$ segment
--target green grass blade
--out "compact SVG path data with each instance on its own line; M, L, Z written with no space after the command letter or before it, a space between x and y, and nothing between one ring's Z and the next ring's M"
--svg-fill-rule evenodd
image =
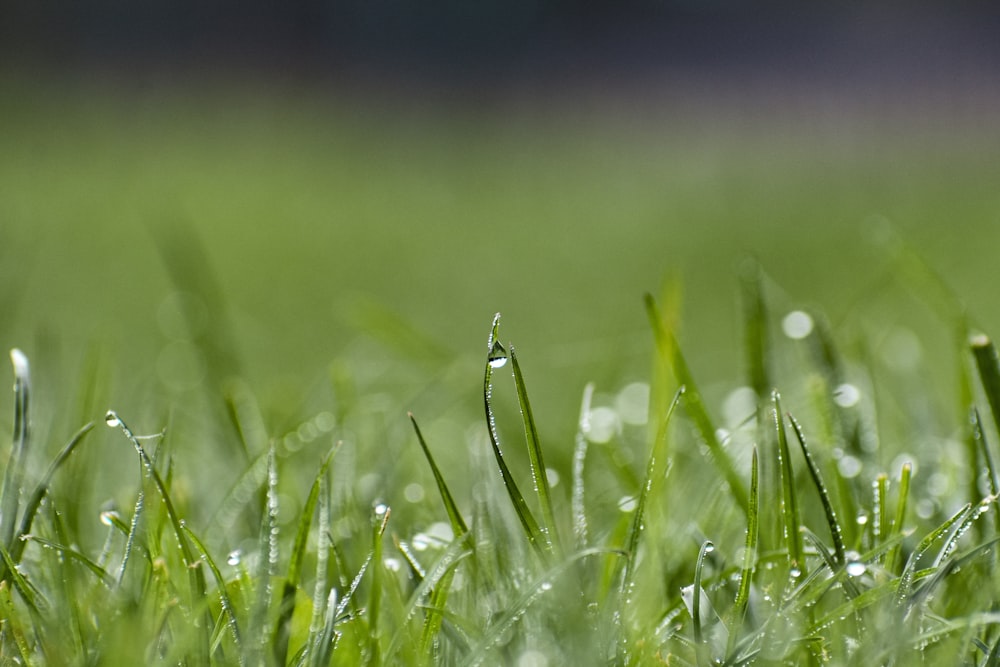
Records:
M695 572L693 585L692 608L692 624L694 640L697 645L703 644L704 640L702 629L701 599L703 590L702 585L702 579L704 563L708 553L712 552L714 548L713 542L705 541L701 546L695 568Z
M671 367L679 384L685 387L685 405L702 439L710 451L712 460L719 470L729 489L729 493L744 513L748 512L748 494L732 460L721 444L689 367L674 336L664 325L653 297L647 293L646 298L647 315L653 328L658 352L665 363Z
M111 575L105 569L77 550L60 544L55 543L37 536L24 534L20 541L25 542L34 542L47 549L55 551L80 563L98 577L98 579L108 587L111 588L115 585L115 578Z
M189 583L190 606L192 610L196 609L206 597L207 587L204 572L200 566L200 561L196 559L183 529L183 523L177 513L172 500L161 476L139 441L123 420L113 411L108 411L105 420L109 426L119 428L134 447L147 474L152 480L165 509L173 532L181 552L183 561L188 573ZM201 636L196 649L196 657L207 662L211 640L210 633L214 624L207 609L202 619L195 618L194 622Z
M468 532L468 528L461 514L444 478L435 461L412 413L408 413L411 422L424 455L430 467L450 521L453 533L457 537Z
M669 424L685 390L682 386L675 395L660 425L650 453L646 468L645 478L641 487L625 544L626 555L621 583L621 600L627 599L633 586L634 569L636 564L639 539L642 533L646 507L655 484L666 475L669 465L667 456L668 434Z
M30 435L29 428L30 368L26 354L15 348L9 352L15 376L14 391L14 418L10 456L5 467L2 491L0 491L0 544L9 552L13 550L26 452L29 446ZM0 581L7 578L6 564L0 564Z
M8 550L0 546L0 556L7 569L9 576L9 580L34 615L39 615L43 609L48 608L48 603L41 593L16 567L12 559Z
M787 415L798 441L813 482L819 494L821 502L830 531L834 547L834 553L838 566L843 566L846 562L846 549L844 543L842 529L837 517L827 488L823 480L818 466L812 456L800 425L792 416ZM780 407L776 403L776 408Z
M320 483L316 556L316 571L313 595L313 610L309 628L308 639L303 649L307 658L311 661L320 634L323 630L329 591L327 587L329 560L331 552L331 529L329 482L329 476L319 476Z
M250 615L250 645L246 648L250 657L248 661L251 665L265 664L270 638L267 619L273 596L273 581L276 576L279 557L278 542L278 514L280 507L277 488L278 480L275 449L272 445L268 450L267 463L267 476L265 498L257 542L258 556L255 575L256 595Z
M887 538L891 541L901 534L906 515L911 476L913 467L911 462L905 462L902 466L900 476L900 489L898 495L896 512L893 522L890 536ZM899 564L900 552L900 546L897 542L886 554L885 567L891 573L896 573Z
M304 560L309 533L320 492L321 480L327 473L330 463L339 446L338 442L327 454L322 461L312 484L309 494L300 514L298 527L290 556L289 568L283 586L278 618L274 633L273 652L275 663L281 665L286 663L292 616L295 608L295 597L300 585L302 564Z
M815 534L807 528L803 528L803 535L806 540L811 543L823 560L829 570L836 575L840 568L844 567ZM850 599L858 596L859 592L857 587L849 577L845 577L841 579L841 584L845 592Z
M488 344L488 355L485 369L483 394L489 435L492 448L505 488L527 539L545 562L549 556L546 538L519 489L504 459L500 445L492 405L492 371L506 364L508 358L506 352L497 337L500 316L498 312L494 318Z
M748 373L749 385L759 397L766 397L773 385L769 354L768 312L763 292L763 273L758 262L753 259L747 259L741 268L740 279L741 284L744 328L744 344Z
M757 448L752 451L750 494L748 508L746 536L740 574L740 581L733 607L732 618L730 626L728 654L732 655L740 629L745 619L749 603L752 578L755 567L758 538L759 506L759 470Z
M917 547L910 555L899 579L899 585L897 589L895 598L897 605L901 605L909 599L917 565L920 560L932 546L936 542L946 536L953 527L968 516L972 510L972 504L967 504L934 530L927 534L920 542Z
M782 513L785 537L789 556L789 565L792 572L802 572L804 567L802 541L797 498L791 459L780 401L780 396L776 390L772 395L773 410L772 414L777 436L778 446L779 466L781 475L782 497Z
M182 526L186 534L200 555L202 561L206 563L215 581L225 621L232 636L240 658L240 664L245 665L245 655L242 643L242 639L235 607L228 593L226 581L216 563L209 553L205 546L192 530L185 525Z
M588 524L585 500L585 481L584 474L588 445L586 434L588 430L589 418L594 387L594 383L588 383L584 389L574 447L572 474L571 510L573 519L573 526L575 545L577 549L586 548L588 540Z
M510 345L510 359L528 447L530 469L541 509L542 529L549 550L554 551L556 558L560 557L561 547L551 496L551 492L540 443L524 380L513 345Z
M18 535L26 535L30 533L33 521L49 488L53 476L63 463L83 441L88 433L93 429L94 423L90 422L79 429L52 462L41 480L34 490L25 506ZM10 550L12 560L16 563L20 562L24 547L24 542L18 539Z
M368 665L378 665L381 660L380 640L381 602L383 583L383 574L385 570L382 559L383 545L383 538L391 512L387 506L380 514L377 508L373 529L372 542L372 556L373 568L368 607L368 624L369 634Z
M972 437L986 464L987 474L991 495L995 497L1000 496L1000 480L989 443L985 436L982 426L980 415L977 409L973 408L971 412L972 432ZM1000 510L993 514L995 530L1000 534ZM978 477L976 471L978 466L972 466L971 475L973 486Z
M983 334L975 334L970 339L970 346L976 365L983 389L992 414L995 426L1000 430L1000 357L994 344L989 337Z

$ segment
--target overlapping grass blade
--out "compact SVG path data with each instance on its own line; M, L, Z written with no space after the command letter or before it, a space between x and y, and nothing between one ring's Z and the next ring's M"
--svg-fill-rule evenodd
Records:
M789 414L788 418L798 441L813 482L819 494L833 543L837 566L843 566L846 562L846 550L843 539L843 533L827 489L818 466L813 458L808 446L801 427L795 418ZM776 401L776 410L780 407Z
M917 565L921 559L937 541L943 539L955 525L964 520L972 511L972 504L967 504L943 523L924 537L910 555L902 573L899 578L899 583L895 598L897 604L901 605L909 599Z
M528 447L529 464L541 510L542 528L548 549L554 552L555 557L559 559L561 552L561 545L551 497L551 491L542 451L524 380L513 345L511 344L509 354Z
M86 424L77 431L52 462L29 498L22 515L18 535L26 535L30 533L33 521L49 488L52 479L55 473L94 427L94 422ZM16 563L20 562L24 547L23 540L16 540L10 551L12 560Z
M507 360L506 350L497 338L500 316L498 312L494 318L488 342L488 355L485 369L483 394L490 442L504 485L527 539L544 561L548 561L550 554L549 543L521 493L503 457L492 406L492 374L493 370L506 364Z
M331 461L339 446L338 442L327 454L322 461L312 484L309 494L300 514L298 526L291 553L288 570L283 586L278 618L274 633L273 652L275 663L279 665L286 663L292 616L295 608L295 597L300 585L302 564L304 560L309 533L320 492L322 478L326 475Z
M743 483L731 458L721 444L689 367L672 332L665 327L653 297L647 293L645 301L647 312L654 333L657 350L663 361L671 367L679 384L685 387L685 405L702 439L710 451L712 460L718 468L728 487L729 494L745 514L748 510L748 496Z
M202 542L188 526L182 525L185 533L199 553L202 560L208 567L215 581L225 622L233 638L239 657L240 665L246 665L246 657L242 642L242 635L240 629L235 607L228 592L226 582L218 566Z
M279 558L278 541L278 513L280 509L278 491L278 478L275 449L273 445L268 449L266 490L257 547L258 554L255 575L256 595L250 615L250 642L247 648L249 656L248 663L253 666L266 663L270 636L267 619L273 596L273 580L277 573L277 566Z
M444 478L435 461L412 413L408 413L409 417L424 455L430 467L443 502L452 528L453 534L457 537L468 532L468 528L457 506Z
M790 570L801 574L804 564L797 495L790 454L781 406L780 395L775 390L772 394L772 411L773 421L777 436L780 474L781 478L782 498L781 504L785 538L788 552Z
M80 563L94 574L95 574L100 581L110 588L114 586L115 582L115 578L103 568L78 550L64 545L58 544L37 536L24 534L20 541L27 542L34 542L47 549L55 551L67 557ZM11 558L13 562L13 554Z
M108 411L105 419L108 425L119 428L134 447L146 472L156 488L167 514L169 522L181 552L183 562L188 573L189 583L190 608L193 612L206 597L207 589L206 580L198 559L196 559L183 529L183 523L177 513L170 495L164 482L142 445L128 426L114 411ZM207 663L211 629L214 624L207 611L202 619L194 618L194 623L200 636L195 645L196 657Z

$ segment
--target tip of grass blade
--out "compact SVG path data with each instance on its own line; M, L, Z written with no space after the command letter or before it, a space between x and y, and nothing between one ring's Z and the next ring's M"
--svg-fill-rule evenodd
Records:
M28 357L18 348L14 348L10 350L10 359L16 376L19 380L26 381L30 374L30 367Z

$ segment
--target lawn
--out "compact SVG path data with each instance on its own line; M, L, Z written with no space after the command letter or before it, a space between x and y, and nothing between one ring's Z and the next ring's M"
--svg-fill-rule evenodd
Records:
M440 97L299 85L39 81L8 76L0 82L0 335L21 375L0 404L0 428L14 435L0 508L4 566L2 655L37 664L172 663L420 664L658 664L824 662L998 661L992 541L996 538L995 483L994 361L988 346L968 347L969 333L1000 331L991 271L1000 236L1000 130L983 109L807 102L801 97L672 95ZM68 442L72 453L46 477L46 468Z

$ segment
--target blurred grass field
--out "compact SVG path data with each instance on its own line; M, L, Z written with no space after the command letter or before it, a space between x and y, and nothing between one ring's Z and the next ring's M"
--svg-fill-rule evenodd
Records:
M648 291L663 302L713 417L733 432L765 428L739 422L738 387L747 384L739 274L750 256L761 264L772 326L791 310L809 309L845 350L845 376L866 394L862 405L879 419L833 400L813 349L775 334L777 383L838 477L840 511L865 514L875 472L898 473L900 456L916 455L931 473L914 483L922 528L930 529L956 510L978 478L960 462L968 395L960 394L955 332L962 314L987 333L1000 331L992 258L1000 244L1000 129L985 106L938 101L934 105L741 91L713 96L688 88L623 96L514 93L462 96L264 84L76 82L8 77L0 83L0 338L31 358L36 452L26 464L35 473L76 428L112 407L139 435L167 430L170 494L219 559L232 548L253 553L255 524L226 523L226 509L245 477L254 493L269 442L281 457L281 538L288 542L318 461L336 437L345 443L332 468L333 539L345 542L351 568L366 556L370 505L386 501L403 539L443 518L405 413L415 412L461 505L477 513L500 496L483 427L481 374L492 314L503 312L503 341L516 344L549 468L568 480L583 385L595 382L594 406L614 405L622 415L645 401L641 383L656 383L653 337L642 301ZM104 428L68 464L50 497L84 553L100 550L99 510L129 512L137 481L133 456L118 433ZM705 536L738 544L745 526L694 445L675 455L686 471L668 492L667 513L655 528L673 579L664 598L680 611L674 588L688 581L689 546ZM595 544L616 546L628 527L616 505L637 491L652 425L644 417L626 425L590 468ZM506 385L494 401L499 432L507 443L520 439L516 397ZM826 410L841 410L862 439L879 427L885 448L851 450ZM245 461L226 426L224 395L242 428ZM847 475L826 449L839 442L860 466ZM880 544L859 520L846 531L858 548ZM639 615L647 625L665 602L652 594ZM556 510L565 517L569 500L565 481L555 492ZM528 568L512 576L508 598L536 572ZM524 480L529 464L517 449L509 465ZM10 430L10 396L0 397L0 425ZM468 608L509 609L468 594ZM748 450L734 454L740 476L749 475ZM673 509L695 497L700 518ZM516 561L530 552L522 544L499 556ZM238 513L253 517L257 507L244 499ZM814 502L804 523L822 524Z

